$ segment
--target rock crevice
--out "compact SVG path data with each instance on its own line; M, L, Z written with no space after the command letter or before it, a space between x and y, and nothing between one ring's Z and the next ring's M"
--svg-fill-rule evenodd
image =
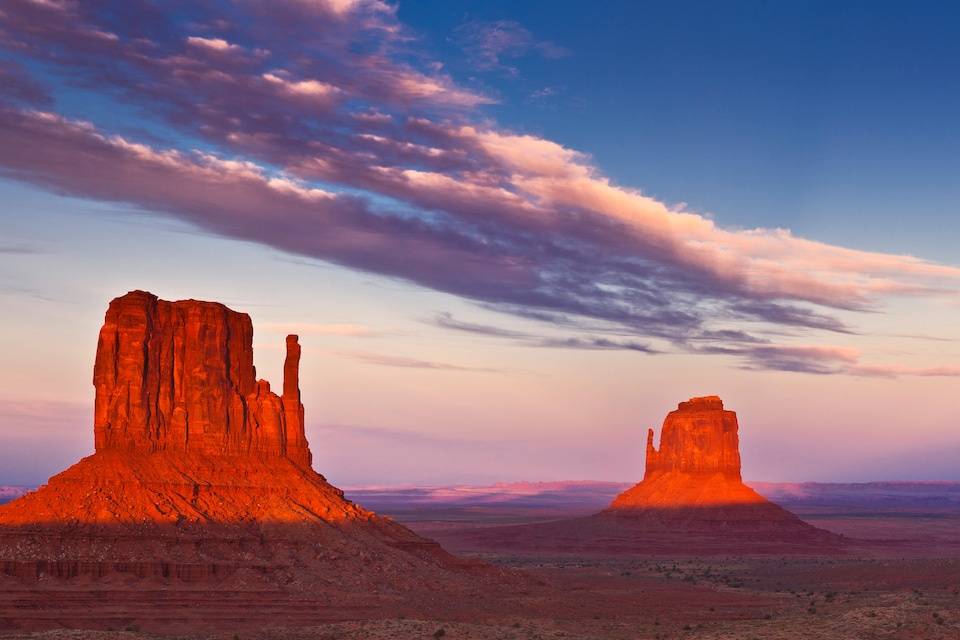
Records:
M309 467L312 459L304 434L304 414L298 384L300 346L296 335L287 336L282 397L272 392L268 382L257 379L253 363L252 324L249 315L236 312L219 303L191 300L168 302L144 291L134 291L111 301L99 336L93 379L96 391L94 424L96 452L114 450L151 451L184 451L212 455L249 455L284 456L301 465Z

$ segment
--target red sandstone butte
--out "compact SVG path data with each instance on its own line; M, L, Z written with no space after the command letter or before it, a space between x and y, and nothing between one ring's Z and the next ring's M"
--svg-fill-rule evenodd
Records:
M678 408L667 415L662 425L659 451L654 445L654 429L648 429L645 471L643 481L616 497L610 508L616 510L699 508L740 504L760 504L768 502L742 482L737 414L724 408L722 400L716 396L705 396L678 403Z
M382 589L418 589L429 583L450 590L467 564L402 526L355 505L311 467L312 456L304 432L304 409L300 400L298 369L301 351L297 336L287 336L282 396L272 392L269 382L257 379L253 363L252 326L249 316L217 303L191 300L168 303L147 292L135 291L111 301L100 332L93 377L96 392L94 422L95 453L50 479L46 486L0 507L0 574L23 579L84 576L99 580L113 573L142 579L199 581L237 579L248 585L304 585L332 603Z
M666 532L673 531L679 534L738 532L744 544L756 537L793 543L839 543L839 537L805 523L794 515L763 497L742 482L739 446L739 426L736 413L725 408L718 396L705 396L678 403L678 408L668 414L662 425L659 450L654 447L654 430L648 429L645 472L641 482L617 496L600 516L632 519L637 525L657 523Z
M654 445L653 429L648 431L644 480L617 496L608 508L593 516L525 525L494 527L442 534L441 539L455 550L493 549L560 553L665 555L682 556L717 554L815 554L839 552L845 539L807 523L763 497L742 482L739 448L738 420L735 412L725 409L719 396L706 396L683 401L664 419L659 450Z
M251 318L246 314L234 312L221 304L191 300L168 303L146 292L134 291L111 302L100 331L93 380L96 391L94 425L96 451L178 451L208 455L283 456L306 468L313 461L304 434L304 413L298 385L300 350L297 335L287 336L282 397L272 392L266 380L257 380L253 360Z

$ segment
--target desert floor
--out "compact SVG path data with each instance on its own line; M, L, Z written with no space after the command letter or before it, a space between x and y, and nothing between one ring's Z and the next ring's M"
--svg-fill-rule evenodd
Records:
M488 639L614 638L783 639L960 639L960 514L954 506L882 506L868 501L861 505L791 505L792 509L810 522L857 540L844 555L831 557L629 556L574 556L556 552L532 554L472 550L463 546L464 534L475 528L540 521L547 517L537 507L447 507L427 509L394 507L396 517L416 530L438 540L454 552L523 573L524 578L496 593L479 593L472 597L417 594L411 599L380 594L358 599L355 607L334 610L309 595L259 591L235 582L204 592L116 581L81 591L61 584L25 585L10 578L0 583L0 638L72 639L181 637L186 638L364 639L411 638ZM100 628L95 631L74 631L55 627L76 624Z

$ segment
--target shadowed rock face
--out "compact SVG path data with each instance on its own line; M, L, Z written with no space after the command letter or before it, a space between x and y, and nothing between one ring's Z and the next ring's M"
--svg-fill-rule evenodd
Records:
M96 451L121 450L158 451L165 450L184 451L212 455L280 455L309 467L312 457L304 437L303 409L298 388L298 367L301 350L296 336L288 336L282 397L271 392L269 382L257 379L253 362L251 317L231 310L222 304L189 300L168 303L147 292L135 291L111 301L100 332L93 379L96 391L94 427Z

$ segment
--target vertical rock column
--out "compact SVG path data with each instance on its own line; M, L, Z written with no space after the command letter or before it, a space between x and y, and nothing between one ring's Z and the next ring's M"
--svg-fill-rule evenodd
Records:
M286 339L286 356L284 366L283 393L281 397L285 419L286 429L286 456L299 464L309 467L312 462L312 456L308 446L305 434L304 417L304 408L301 402L299 386L299 364L301 353L297 335L288 335Z
M646 446L646 463L644 479L645 479L657 470L659 469L658 452L654 445L654 439L655 435L654 431L651 427L648 431Z
M298 465L311 466L311 457L304 431L304 411L300 399L298 376L300 349L297 336L288 336L282 397L271 391L268 381L257 380L253 360L251 317L215 303L192 300L165 302L148 292L134 291L111 301L100 332L93 378L95 389L95 451L114 450L139 451L183 451L205 455L287 456Z

